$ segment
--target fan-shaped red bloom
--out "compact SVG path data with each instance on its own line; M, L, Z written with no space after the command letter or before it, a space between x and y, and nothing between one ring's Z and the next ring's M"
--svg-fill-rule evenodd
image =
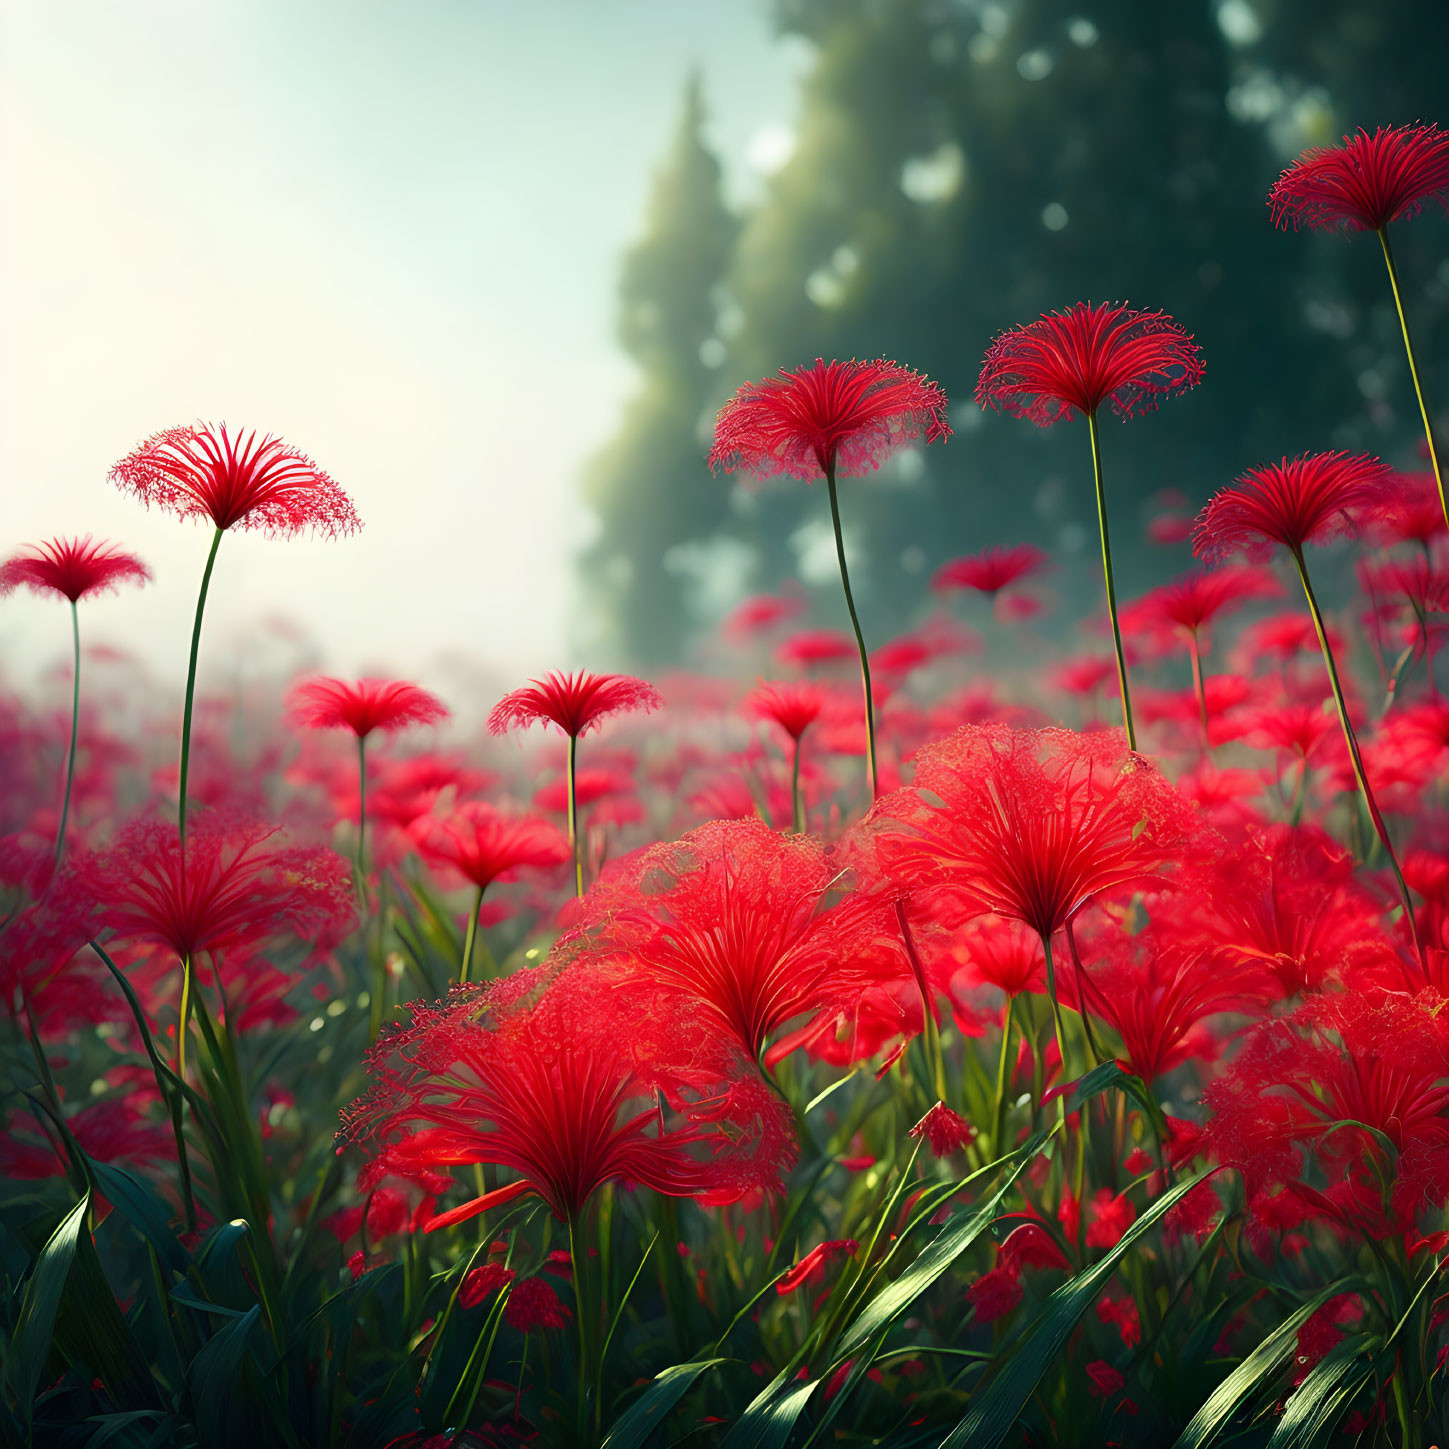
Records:
M1049 562L1048 554L1033 545L1024 544L1007 547L989 547L979 553L954 559L941 566L932 577L931 586L934 590L972 589L992 596L1024 578L1041 571Z
M731 472L742 468L761 478L782 475L813 481L831 471L851 477L875 470L900 447L924 437L927 443L948 438L952 432L946 421L947 401L944 391L915 372L884 360L843 362L818 359L813 365L744 385L719 411L709 466Z
M1181 856L1195 826L1193 809L1146 759L1125 751L1116 731L1078 735L1062 729L1019 731L1003 726L967 726L919 751L914 785L882 798L866 818L882 869L906 887L945 888L967 914L992 914L1029 925L1047 942L1094 896L1161 878Z
M18 553L0 565L0 596L8 595L23 584L38 593L55 593L74 603L85 597L115 589L124 582L143 584L152 580L151 570L137 557L113 544L93 542L88 534L83 538L56 538Z
M1216 493L1199 515L1194 534L1194 555L1214 562L1236 552L1258 562L1271 556L1277 545L1298 554L1307 543L1321 544L1354 528L1356 513L1376 502L1390 469L1374 457L1337 452L1305 455L1246 471L1231 487Z
M582 672L575 674L552 673L504 696L494 707L488 718L488 730L496 735L540 721L551 722L570 737L579 737L610 715L639 710L649 712L662 706L663 701L653 686L642 680L624 675L598 675Z
M1044 427L1071 416L1073 410L1092 415L1108 400L1123 418L1155 407L1162 396L1194 387L1204 375L1200 352L1184 329L1165 313L1140 311L1127 307L1079 303L1064 312L1044 313L1038 321L1007 331L995 339L985 355L975 394L978 404L1006 410Z
M1194 572L1160 586L1122 610L1121 623L1125 632L1194 634L1219 616L1254 600L1280 597L1284 590L1271 573L1249 564Z
M1415 216L1427 200L1435 200L1449 213L1449 134L1432 125L1420 125L1376 129L1372 135L1362 128L1338 146L1310 148L1285 170L1268 196L1274 224L1350 230L1381 230L1393 221Z
M555 959L547 966L479 986L459 987L437 1006L414 1005L412 1023L385 1035L367 1058L375 1090L349 1110L344 1134L373 1154L357 1180L362 1192L389 1175L417 1179L434 1188L446 1167L490 1162L520 1174L516 1181L434 1218L428 1230L448 1226L526 1193L536 1193L560 1218L575 1216L600 1185L617 1178L673 1196L706 1195L717 1201L732 1200L751 1188L772 1185L789 1152L788 1111L749 1063L727 1049L675 1000L665 1006L601 980L596 972Z
M97 902L100 921L123 939L166 945L180 960L223 953L245 956L264 943L288 934L324 950L336 945L351 928L354 914L349 865L331 850L281 845L276 827L242 821L211 811L189 820L184 853L175 823L144 819L123 827L108 850L77 860L75 870Z
M443 821L429 818L419 822L418 851L430 865L450 867L480 889L523 868L543 869L564 863L571 857L567 839L553 824L539 817L507 813L486 802L465 802Z
M329 536L347 535L362 527L351 502L336 482L302 453L269 434L259 439L255 431L231 434L224 424L174 428L159 432L113 466L108 477L122 489L183 518L206 517L219 529L259 528L275 536L290 537L308 528Z
M775 722L794 740L798 741L829 703L828 694L816 685L795 682L771 683L761 681L744 702L747 708L754 716Z
M783 664L807 665L854 659L857 651L853 641L842 631L821 629L802 631L782 642L776 649L776 659Z
M416 724L432 724L448 717L450 712L434 695L411 683L364 678L352 683L340 679L320 676L297 681L289 691L288 702L298 720L306 727L348 729L361 739L378 730L391 732Z

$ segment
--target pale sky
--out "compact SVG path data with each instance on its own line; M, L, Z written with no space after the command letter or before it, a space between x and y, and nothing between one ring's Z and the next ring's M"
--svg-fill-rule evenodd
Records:
M588 531L574 496L581 465L608 436L634 376L611 337L618 257L638 231L651 175L671 140L688 67L702 67L712 128L737 194L747 194L788 142L800 53L775 45L756 0L177 0L0 0L0 557L55 534L91 533L130 546L154 568L157 583L83 605L84 639L131 649L168 684L181 679L209 529L146 509L105 482L109 466L153 431L202 419L273 431L309 454L348 491L366 525L355 539L277 541L238 531L224 539L207 610L202 673L221 683L259 620L287 615L313 636L331 673L394 672L444 692L461 654L501 681L583 661L568 656L569 556ZM65 604L20 593L0 602L0 675L23 686L70 649Z

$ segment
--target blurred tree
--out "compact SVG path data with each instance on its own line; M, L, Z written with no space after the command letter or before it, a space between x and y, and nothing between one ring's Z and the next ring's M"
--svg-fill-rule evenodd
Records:
M704 109L698 74L687 80L682 117L671 150L655 178L642 239L626 254L620 284L617 337L643 373L641 389L627 405L618 434L589 468L583 495L600 520L600 531L581 559L591 658L626 656L647 665L676 656L689 603L690 545L714 537L727 516L726 497L701 481L709 405L723 352L715 337L720 285L738 229L722 198L720 165L703 140Z
M1275 233L1264 200L1281 167L1306 145L1334 141L1343 129L1446 116L1435 57L1449 41L1449 6L1388 0L1372 14L1354 0L1226 0L1210 5L1163 5L1120 0L775 0L778 26L813 47L793 150L742 227L729 264L728 360L716 375L697 374L712 405L743 381L823 356L885 356L932 375L954 400L955 439L843 490L842 504L869 638L879 644L925 608L924 575L944 558L996 542L1034 541L1081 562L1080 587L1095 596L1095 528L1086 429L1070 422L1048 430L981 412L970 399L983 350L995 332L1083 298L1167 310L1198 337L1209 371L1203 388L1122 430L1108 419L1102 437L1109 498L1123 543L1118 585L1129 595L1182 565L1187 553L1136 547L1151 494L1178 487L1196 504L1248 465L1307 449L1348 445L1412 463L1417 423L1377 248L1336 237ZM831 561L823 499L799 484L749 494L704 473L701 450L668 454L671 496L629 493L638 508L666 512L669 548L749 547L757 588ZM1402 252L1433 395L1444 400L1449 368L1434 365L1449 339L1442 226L1430 218L1403 229ZM631 586L611 608L647 618L648 631L622 633L656 657L667 650L660 623L685 632L671 593L644 598ZM636 581L652 564L635 554Z

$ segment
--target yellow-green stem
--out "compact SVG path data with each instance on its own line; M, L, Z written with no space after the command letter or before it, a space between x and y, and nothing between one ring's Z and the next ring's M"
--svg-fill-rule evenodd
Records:
M366 784L366 737L359 734L357 741L359 780L359 809L357 851L357 861L358 885L365 910L368 902L368 894L366 880L365 831L367 789Z
M578 827L576 784L576 758L577 736L569 735L566 772L567 810L567 830L573 864L577 897L581 899L584 893L583 880L583 866Z
M1378 233L1400 324L1409 368L1420 412L1432 468L1438 489L1447 527L1449 527L1449 501L1446 496L1432 425L1421 382L1402 298L1396 266L1386 228L1379 228Z
M599 1387L602 1365L599 1361L599 1304L593 1292L591 1268L584 1222L586 1208L570 1214L568 1221L569 1242L580 1349L577 1408L577 1435L580 1446L591 1446L597 1442L600 1416Z
M800 771L802 740L799 736L794 739L791 780L792 804L792 823L794 834L805 834L806 824L803 800L800 787Z
M1014 996L1008 994L1002 1025L1002 1039L997 1068L991 1149L995 1156L1000 1157L1005 1150L1003 1140L1005 1133L1007 1077L1014 1002Z
M184 705L179 777L178 826L184 864L190 748L196 676L204 608L215 561L224 530L219 527L215 530L201 582L195 615L190 650Z
M485 887L480 886L477 890L473 906L469 918L460 966L460 983L466 983L468 979L475 938L477 934L481 909Z
M72 599L71 606L73 633L73 698L71 728L62 809L54 853L54 865L58 867L62 858L72 792L77 748L80 688L80 666L81 662L77 605Z
M858 649L862 677L866 726L867 762L872 800L879 794L872 690L868 654L855 606L849 580L843 534L839 511L834 462L832 458L825 471L834 536L846 603Z
M1124 649L1119 624L1109 537L1107 514L1100 459L1098 430L1095 412L1089 412L1087 416L1094 474L1094 480L1107 602L1114 643L1125 731L1129 750L1137 749Z
M177 1068L176 1076L184 1085L186 1078L186 1045L191 1009L191 998L193 983L193 969L190 956L186 955L182 962L183 977L179 1010Z
M1336 708L1356 779L1374 828L1387 856L1396 881L1418 960L1427 980L1428 975L1426 959L1407 886L1385 823L1367 778L1320 608L1312 587L1301 549L1291 550L1322 651Z

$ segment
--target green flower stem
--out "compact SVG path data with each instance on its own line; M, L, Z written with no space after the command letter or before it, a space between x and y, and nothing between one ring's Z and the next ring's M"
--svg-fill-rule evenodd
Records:
M183 973L178 1025L178 1046L176 1075L183 1084L186 1079L186 1045L191 1009L191 1003L194 975L190 955L182 960L182 969Z
M906 913L904 901L897 897L894 907L902 940L923 1007L923 1032L928 1063L931 1075L931 1087L939 1102L945 1103L946 1085L943 1053L934 1002L923 964L918 952Z
M997 1065L991 1146L992 1154L1000 1158L1003 1152L1007 1104L1006 1100L1007 1080L1014 1002L1014 996L1008 995L1002 1023L1002 1042Z
M567 833L572 856L577 897L581 899L584 893L583 882L583 866L578 828L576 778L576 760L577 736L569 735L566 771L567 803Z
M204 608L215 561L224 530L219 527L215 530L202 578L195 616L190 651L183 717L179 780L178 826L183 855L183 870L186 822L190 748L196 676Z
M1052 1012L1055 1034L1060 1056L1060 1070L1063 1083L1065 1083L1067 1071L1067 1059L1064 1033L1056 987L1054 961L1050 938L1043 936L1047 981L1047 992ZM1065 1092L1058 1092L1059 1124L1065 1134L1066 1115L1065 1108ZM1044 1052L1037 1055L1044 1056Z
M846 603L858 649L863 683L867 744L867 760L872 799L879 794L875 741L875 727L870 670L867 650L854 603L849 579L844 542L839 510L834 462L832 458L825 471L836 548Z
M1386 227L1377 231L1387 269L1402 333L1409 368L1420 412L1431 463L1447 526L1449 526L1449 502L1446 498L1445 489L1429 412L1425 399L1401 294L1397 271Z
M599 1304L595 1294L584 1222L585 1208L569 1215L568 1226L572 1275L580 1350L577 1389L577 1437L580 1447L597 1444L600 1418L600 1395L598 1385L602 1367L599 1356Z
M1098 428L1095 412L1087 413L1092 457L1107 601L1113 636L1125 729L1129 749L1136 751L1137 747L1130 698L1128 677L1122 640L1119 624L1105 498L1100 461Z
M368 908L368 895L366 871L365 834L367 792L366 785L366 737L360 734L357 738L357 748L359 779L359 810L356 866L359 889L365 913Z
M459 982L465 984L468 980L475 939L478 931L480 911L483 900L485 887L481 886L477 889L474 903L469 917L460 966Z
M71 606L73 633L73 695L71 728L62 809L54 855L54 865L58 867L62 858L71 799L77 749L80 690L80 666L81 662L77 605L72 599Z
M795 834L803 834L806 830L806 824L803 800L800 787L800 771L802 740L799 736L795 738L794 743L791 778L792 806L792 827Z
M1320 608L1312 587L1301 549L1291 549L1323 655L1338 715L1356 779L1374 828L1390 862L1420 965L1428 980L1427 962L1407 886L1385 823L1367 778Z

